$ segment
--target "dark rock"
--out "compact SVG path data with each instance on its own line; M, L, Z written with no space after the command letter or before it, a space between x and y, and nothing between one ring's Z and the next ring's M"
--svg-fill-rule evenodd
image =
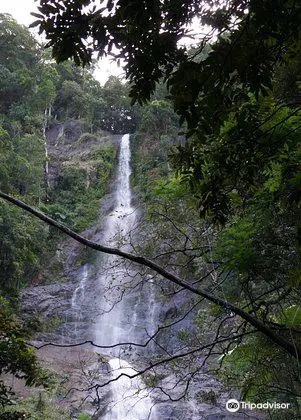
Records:
M74 283L63 283L61 284L55 284L31 287L23 290L21 294L21 310L24 314L42 316L47 318L55 315L62 316L65 314L66 310L70 308L72 295L74 291Z

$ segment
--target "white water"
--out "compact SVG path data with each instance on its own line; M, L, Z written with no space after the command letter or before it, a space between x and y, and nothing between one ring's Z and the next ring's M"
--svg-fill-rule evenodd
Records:
M123 262L113 256L107 256L101 264L107 267L99 276L99 309L101 313L97 318L95 324L95 342L100 345L110 345L122 342L139 341L135 327L137 316L135 312L135 305L131 305L124 294L126 287L132 280ZM121 143L116 186L115 206L114 210L106 219L103 235L103 242L109 245L118 246L129 241L131 232L136 222L135 210L131 205L130 170L130 148L129 135L127 134L122 137ZM122 375L119 379L111 383L112 398L108 405L104 420L146 420L150 418L153 405L145 386L139 377L132 379ZM121 374L132 376L137 373L129 363L117 357L121 351L119 347L107 350L107 356L115 356L110 360L111 374L114 379Z
M76 340L78 337L78 326L80 322L82 319L82 305L85 300L85 294L86 284L88 280L88 276L89 272L87 263L83 267L81 274L81 279L78 286L76 288L73 293L71 301L71 305L74 315L74 320L75 320L74 324L73 335Z
M152 406L152 401L144 384L138 377L131 379L127 376L133 376L137 374L130 364L125 361L118 358L110 359L110 363L113 378L121 377L116 381L112 383L112 402L109 403L107 413L104 420L145 420L151 418Z
M131 323L125 319L126 314L123 293L125 290L125 283L129 281L128 274L124 264L116 256L105 256L102 266L104 267L99 275L99 285L100 289L98 292L100 296L99 302L101 314L96 321L95 326L95 343L102 345L111 345L120 342L129 341L131 327ZM121 247L121 243L128 242L130 232L133 230L136 221L135 210L131 205L131 200L130 177L131 172L130 165L130 150L129 135L127 134L122 137L120 146L120 150L115 197L115 207L112 213L107 216L105 223L102 242L108 245Z
M79 302L81 302L84 295L85 290L85 286L88 278L88 268L87 263L85 266L84 264L82 276L80 282L78 286L75 290L73 294L71 302L72 308L76 308L77 307Z

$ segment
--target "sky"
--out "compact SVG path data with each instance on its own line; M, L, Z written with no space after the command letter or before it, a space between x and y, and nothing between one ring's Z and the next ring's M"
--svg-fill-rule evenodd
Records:
M28 26L31 23L37 19L29 14L32 12L38 12L37 7L39 5L39 1L29 0L0 0L0 13L9 13L16 19L18 23ZM98 65L94 72L94 76L103 86L110 75L119 76L123 74L122 68L117 65L111 58L104 58L98 61ZM210 28L202 28L197 20L191 24L190 30L192 30L194 41L196 41L198 36L197 34L200 30L208 33ZM182 39L180 43L182 45L188 46L193 44L192 39ZM37 28L29 29L35 37L41 39L38 34Z
M19 23L27 26L35 20L37 19L30 15L31 12L38 12L37 7L39 3L32 0L0 0L0 13L8 13L12 15L16 20ZM94 73L94 77L103 85L111 74L117 76L122 74L122 69L118 67L116 63L111 61L111 59L103 58L105 59L99 60L97 68ZM38 38L37 31L36 29L30 29L33 35Z

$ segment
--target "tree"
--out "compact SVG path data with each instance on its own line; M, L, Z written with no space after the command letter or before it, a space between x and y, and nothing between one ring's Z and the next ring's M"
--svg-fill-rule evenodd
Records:
M231 81L230 75L236 68L243 82L258 90L268 85L274 65L286 56L287 52L283 47L293 48L298 38L298 32L300 8L296 2L286 1L272 2L268 0L261 2L249 0L231 1L225 5L223 1L200 1L190 0L185 2L151 1L117 2L113 8L113 1L108 1L105 8L92 7L92 2L76 3L72 1L62 5L56 0L40 0L40 14L34 14L38 19L33 25L40 25L40 30L45 32L49 41L48 45L53 47L53 55L60 61L73 57L77 63L86 63L91 61L93 48L102 55L111 51L114 44L120 51L119 56L126 59L126 72L133 84L132 93L134 99L145 99L154 91L155 83L164 75L173 77L172 71L175 64L181 64L175 75L186 75L182 82L190 90L194 84L195 89L191 93L191 98L186 97L186 107L196 99L203 83L199 76L193 78L218 55L219 59L215 65L216 71L222 70L224 82ZM196 17L204 24L208 24L217 32L218 42L212 53L205 60L199 61L188 55L185 49L177 47L178 40L188 32L186 26ZM201 50L213 34L204 35ZM93 40L92 49L86 40L89 35ZM211 73L209 78L213 80L215 74ZM214 9L209 8L214 5Z
M18 24L10 15L4 14L0 14L1 29L0 32L0 60L1 64L0 68L1 76L1 97L0 95L1 104L0 111L4 110L13 102L20 101L26 95L30 96L34 89L34 78L32 77L38 61L38 52L37 43L26 28Z
M46 385L45 377L43 377L43 373L37 362L33 349L28 347L26 341L29 335L24 329L24 325L11 313L8 303L1 296L0 301L0 332L1 336L0 349L0 375L13 374L14 376L25 380L26 385ZM24 418L25 414L16 410L7 411L4 409L13 404L12 399L13 393L9 386L5 383L5 378L1 377L0 384L0 401L1 411L0 418L15 420Z
M135 109L131 108L129 97L129 88L128 84L124 83L117 76L110 76L102 90L104 101L102 113L101 128L116 133L132 132L134 130L136 123Z
M253 164L262 164L252 191L246 194L248 177L232 177L233 183L245 182L245 187L240 190L244 198L240 199L236 190L231 191L231 183L227 184L227 169L230 173L231 161L235 156L234 141L230 143L219 137L217 141L212 137L203 149L205 158L201 168L208 177L218 176L218 171L223 168L223 174L216 183L215 192L224 186L231 200L231 207L225 227L208 225L212 217L203 217L193 229L193 214L187 205L193 198L190 194L183 195L183 189L187 191L190 182L197 201L206 184L202 185L200 180L192 182L190 171L193 162L185 151L183 140L178 159L187 160L187 168L176 177L164 167L158 168L158 157L163 155L155 149L160 143L154 139L160 136L160 131L155 134L148 133L146 128L134 137L133 150L139 148L138 178L147 180L141 187L148 192L143 203L154 215L151 220L152 226L160 226L147 231L146 243L154 250L151 256L156 259L161 255L160 263L166 265L173 261L172 269L189 278L195 278L198 272L202 287L255 314L266 323L274 327L273 321L280 322L283 335L292 328L300 329L299 312L300 294L298 289L300 280L300 256L298 252L298 216L298 210L292 194L298 176L295 168L299 135L293 130L298 128L298 118L293 114L285 123L280 121L292 113L284 106L277 110L276 115L268 120L272 127L277 123L282 122L268 138L275 152L275 145L283 140L291 145L267 158L269 167L264 171L263 161L258 159L258 155L253 157ZM244 398L259 402L263 400L263 392L267 400L293 400L298 393L298 366L286 362L284 357L279 361L277 349L258 336L250 336L221 352L220 360L223 366L223 378L234 388L239 387ZM244 321L232 319L226 311L202 302L197 322L201 342L208 340L208 331L219 331L219 335L226 336L234 329L244 330ZM264 119L270 111L271 94L261 102L260 116ZM239 147L242 152L251 153L247 148L256 143L242 143L248 138L246 132ZM246 114L245 127L251 132L253 113ZM245 171L247 164L242 165L238 159L232 170ZM150 188L155 168L156 177L162 178L155 188ZM194 157L201 149L194 138L192 149ZM145 155L153 149L151 166ZM237 126L225 124L225 133ZM171 234L168 225L177 228L177 234ZM193 348L194 336L185 339ZM170 144L179 144L179 140L170 138ZM224 158L230 162L229 167L223 167ZM214 164L210 159L210 151L214 151ZM186 205L182 214L183 197ZM181 242L177 241L177 236L183 237ZM264 140L263 144L267 148L268 142ZM293 171L286 170L288 164ZM159 196L153 201L154 193ZM181 221L181 214L187 219ZM172 295L172 289L165 293ZM287 154L282 150L290 150ZM218 201L211 201L217 205Z

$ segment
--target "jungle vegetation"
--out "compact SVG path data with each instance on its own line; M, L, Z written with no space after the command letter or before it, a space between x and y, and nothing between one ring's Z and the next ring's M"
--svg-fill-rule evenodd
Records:
M225 382L239 389L243 399L255 401L270 400L290 402L287 418L297 418L300 414L300 332L301 324L300 289L301 272L300 263L301 230L300 211L301 176L300 171L300 69L300 34L301 4L293 0L167 1L107 1L97 6L91 0L77 1L40 0L40 7L34 24L45 32L48 44L58 64L52 62L47 52L41 52L27 31L8 17L2 16L2 21L22 32L19 39L9 37L11 27L1 34L10 40L1 51L1 146L1 189L37 207L43 199L43 163L33 166L32 159L44 150L37 138L42 129L46 108L59 118L85 118L91 131L101 129L124 133L126 121L135 122L128 130L134 132L134 182L140 202L144 203L149 219L163 213L161 224L170 221L184 234L179 240L181 264L178 273L186 280L177 284L206 299L208 308L199 312L198 323L200 336L214 324L216 333L210 352L220 354L221 367L217 370ZM25 238L24 219L29 217L2 201L3 209L9 216L3 220L6 242L0 251L13 257L5 269L12 277L6 278L5 285L17 284L31 266L43 252L30 229L36 224L41 231L47 229L30 217ZM135 108L131 108L124 95L124 115L133 115L130 120L119 121L120 109L104 105L120 96L99 87L86 70L74 66L68 59L73 59L77 65L92 65L92 51L101 55L109 54L124 60L129 94ZM187 27L195 19L211 28L192 46L184 48L179 41L187 34ZM203 264L214 266L215 278L203 275ZM23 170L25 186L15 176ZM14 250L11 239L15 235L20 244ZM192 349L197 344L183 336ZM88 101L79 100L74 104L81 95L88 95ZM154 257L154 250L146 250L146 256ZM168 266L169 260L161 257L160 263ZM26 43L23 49L17 48L21 41ZM42 237L48 242L47 231ZM44 89L48 94L38 95Z

